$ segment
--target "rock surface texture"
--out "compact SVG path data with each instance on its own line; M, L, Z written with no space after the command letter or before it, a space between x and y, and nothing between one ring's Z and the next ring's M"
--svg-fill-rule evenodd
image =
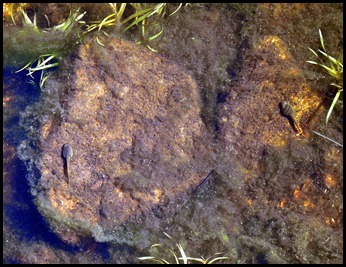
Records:
M53 119L44 124L42 128L40 144L42 153L38 165L42 175L39 181L36 203L55 231L66 241L73 243L78 242L80 235L92 236L98 241L106 241L113 240L118 226L130 221L154 226L154 221L171 214L169 207L180 201L184 201L187 192L191 192L210 171L205 164L206 131L200 116L200 102L195 81L172 63L140 46L122 40L110 39L105 48L94 42L88 42L80 47L73 60L66 62L68 73L60 74L58 83L63 85L63 92L60 102L65 110L62 122L58 125ZM69 183L64 173L64 160L61 155L62 147L66 142L72 146L74 154L69 167ZM47 83L47 88L53 84Z

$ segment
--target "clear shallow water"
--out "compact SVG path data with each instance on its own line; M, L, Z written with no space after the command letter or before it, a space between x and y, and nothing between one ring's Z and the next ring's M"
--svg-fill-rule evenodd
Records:
M323 251L326 261L334 258L319 246L321 240L336 252L335 259L340 257L338 241L335 237L340 226L325 227L325 216L316 216L317 211L304 209L304 200L297 200L293 207L301 206L296 214L284 209L263 210L264 202L256 205L257 196L275 195L275 191L270 191L268 186L282 183L276 174L277 168L286 161L281 151L274 151L273 155L262 162L270 167L268 172L263 171L262 178L249 185L244 192L234 190L236 182L225 175L221 175L220 180L206 187L204 193L195 197L188 198L186 202L179 206L174 216L161 230L170 234L177 242L181 242L189 255L197 257L201 255L206 257L218 251L227 250L232 262L252 262L256 263L285 261L285 256L291 260L298 254L298 262L304 262L305 257L311 262L318 262L317 255ZM23 74L11 75L11 71L5 70L3 74L5 87L4 92L5 106L3 143L5 152L4 171L5 176L4 191L4 263L21 262L57 262L61 263L82 262L98 263L107 262L127 263L138 262L136 257L150 254L145 249L153 243L173 244L163 234L148 232L148 240L137 245L137 248L113 243L101 244L85 238L80 246L67 245L59 240L56 235L50 232L48 226L34 206L26 178L26 166L15 156L16 148L26 137L25 131L19 125L21 111L38 100L39 91L24 83L27 77ZM194 66L203 88L206 99L212 99L212 94L208 95L205 91L210 90L216 85L227 89L229 84L215 83L210 77L223 77L224 73L220 74L212 63L214 53L206 54L210 61L196 60L203 57L203 43L207 43L209 47L219 47L220 43L204 42L196 38L203 35L195 33L196 54L187 49L176 50L173 54L182 54L181 58L187 58L193 62L197 62ZM213 16L203 13L203 20L208 22L203 29L209 25L216 25L218 9L211 9ZM323 199L334 199L337 204L340 194L336 188L331 187L331 194L324 195ZM207 121L213 121L213 103L205 108ZM316 197L309 200L318 204L321 191L312 191ZM313 175L314 183L322 185L322 181L317 172ZM308 194L312 184L302 182L302 188ZM340 163L339 159L340 155L336 150L332 150L336 164ZM295 161L291 164L310 168L311 165L299 165L300 157L295 157ZM321 214L327 214L328 207L320 204ZM294 151L299 151L299 145L295 144L290 148L294 156ZM278 187L280 193L295 189ZM325 147L316 150L322 155L326 153ZM175 39L190 42L189 38L180 37ZM318 147L323 140L317 140L313 146ZM234 41L236 35L230 35L228 41ZM280 170L280 176L284 179L285 170ZM203 72L208 73L207 78L203 78ZM276 212L284 215L278 219ZM279 7L274 14L281 14ZM242 179L237 186L244 186ZM332 218L336 213L332 209L333 214L327 217ZM190 23L199 16L191 17ZM323 159L322 165L328 167L329 163L325 164ZM205 69L206 61L210 68ZM189 23L185 23L185 32ZM278 257L269 258L271 254ZM8 89L6 84L12 84ZM251 208L251 198L254 202ZM236 176L237 172L230 172ZM285 205L284 198L281 205ZM320 237L316 234L320 230ZM287 239L290 235L294 238ZM277 163L278 158L281 163Z

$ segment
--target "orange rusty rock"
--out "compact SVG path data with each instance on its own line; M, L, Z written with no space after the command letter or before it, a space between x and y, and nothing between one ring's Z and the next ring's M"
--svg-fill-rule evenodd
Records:
M287 203L287 199L285 197L278 205L280 208L284 208L285 207Z
M332 175L328 173L327 175L326 173L326 176L324 180L325 186L330 189L331 188L334 186L335 186L336 182Z

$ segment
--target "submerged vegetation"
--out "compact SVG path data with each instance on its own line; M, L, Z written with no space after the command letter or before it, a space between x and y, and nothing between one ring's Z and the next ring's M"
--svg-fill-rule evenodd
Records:
M336 82L336 83L332 82L331 85L337 88L337 92L330 107L326 117L326 124L327 124L330 117L331 113L333 110L343 90L343 65L341 61L342 60L342 56L341 54L337 60L333 57L327 54L327 53L323 36L321 30L319 30L320 41L323 51L319 49L318 51L323 57L327 59L328 63L325 63L325 59L324 61L313 49L309 48L310 51L318 58L319 62L309 60L307 63L317 65L323 68ZM329 66L327 65L329 62Z
M101 31L102 28L115 26L119 28L127 23L129 23L122 31L123 34L125 32L135 25L139 27L141 34L141 39L135 43L139 44L143 44L152 51L157 52L149 43L154 40L161 36L163 32L163 28L161 24L161 19L165 16L168 3L149 4L137 3L122 3L117 8L117 4L110 4L114 12L106 17L101 21L92 21L88 26L86 23L86 29L83 33L87 33L97 29L97 31ZM123 18L125 10L126 8L127 10L129 5L134 11L133 13L124 19ZM182 4L181 2L176 10L172 12L169 16L174 14L181 8ZM104 45L99 40L97 36L97 40L100 45ZM109 34L102 30L102 31L107 37ZM150 21L149 20L150 17L154 17L157 17Z
M210 264L220 260L224 260L229 259L229 257L223 256L218 256L224 254L219 252L214 254L214 255L206 259L204 257L196 258L187 256L181 244L179 243L175 243L181 255L179 258L177 254L172 250L170 249L167 250L173 255L175 263L176 264L181 264L179 263L188 264L189 262L190 261L199 262L203 264ZM163 264L170 264L170 263L167 259L159 257L151 256L145 256L137 258L140 260L149 260L157 262ZM156 247L163 247L163 245L161 244L153 244L150 249L152 249ZM172 240L173 240L171 236L164 232L165 235Z
M41 71L40 75L39 84L39 88L42 89L44 84L46 80L49 76L49 69L59 66L58 65L57 59L55 54L47 54L39 56L36 60L30 62L22 68L21 69L16 71L16 73L17 73L23 70L27 70L28 71L27 76L29 76L33 79L28 82L36 86L35 79L33 75L36 71Z
M181 8L183 4L181 3L176 7L170 7L174 4L162 3L153 4L137 3L123 3L119 4L113 3L109 3L110 8L113 12L101 20L91 21L81 21L82 17L88 12L79 13L80 8L73 8L68 18L61 24L51 27L48 17L45 15L49 28L40 29L37 25L36 12L33 19L31 19L26 11L27 5L25 4L6 4L6 9L8 14L12 20L14 25L17 25L14 17L15 9L22 16L23 26L30 26L36 29L37 31L42 30L43 32L60 30L63 32L68 33L73 29L78 33L78 37L81 38L93 31L96 30L108 36L110 34L104 29L113 27L114 31L124 33L135 25L139 29L141 38L141 40L136 43L146 45L150 50L155 51L148 43L160 37L164 31L161 23L163 18L167 15L170 16L178 12ZM79 25L84 27L74 27L76 21ZM170 14L168 10L170 10L174 8L174 9ZM18 8L14 8L18 5Z
M24 70L28 70L27 76L30 76L32 79L28 82L36 86L35 77L32 75L38 71L41 71L38 85L41 90L45 82L49 76L49 71L53 68L59 65L58 59L58 55L63 53L58 51L54 49L51 53L39 55L39 56L25 65L25 66L15 72L17 73ZM42 29L41 32L37 25L36 14L34 16L33 22L29 17L22 4L20 4L19 9L23 17L23 27L29 27L40 34L46 32L52 31L59 32L68 39L70 38L66 37L70 35L75 23L78 23L81 18L85 15L85 12L79 15L79 8L70 13L69 17L62 23L51 28L47 29ZM10 15L14 23L13 14ZM49 21L47 17L48 25Z
M41 89L48 76L47 70L58 65L58 58L69 52L74 45L80 43L84 37L95 31L103 33L105 36L109 36L109 30L107 33L106 28L118 32L124 33L134 26L137 26L140 32L140 40L135 41L138 44L142 44L152 51L157 52L151 43L163 34L162 20L170 8L171 4L163 3L152 4L136 3L124 3L118 4L114 3L110 3L110 9L114 11L102 20L86 22L81 20L87 12L80 13L80 8L75 8L71 10L67 19L61 24L51 27L48 17L45 15L48 24L48 28L39 28L37 24L36 12L31 20L26 10L28 4L6 4L6 8L13 23L16 25L15 17L14 15L16 10L22 18L22 22L24 29L29 35L25 38L30 38L30 32L33 32L34 39L39 41L42 53L39 53L40 49L34 48L34 53L28 52L33 56L29 56L24 67L17 71L27 70L32 79L30 83L35 84L32 74L37 71L41 71L39 85ZM20 50L24 52L33 48L32 45L28 46L20 46L16 48L11 48L11 44L16 43L27 43L27 40L14 40L10 37L5 39L4 44L5 49L11 56L11 60L5 60L5 62L11 61L17 54L15 50ZM176 9L169 14L169 16L175 14L183 5L181 2ZM100 36L96 35L96 40L100 45L104 46L103 42L100 40ZM51 43L57 43L58 45L51 45ZM58 35L53 34L58 32Z

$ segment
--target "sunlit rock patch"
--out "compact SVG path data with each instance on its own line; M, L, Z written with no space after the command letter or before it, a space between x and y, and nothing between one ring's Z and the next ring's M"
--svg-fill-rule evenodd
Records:
M50 86L59 84L64 92L60 100L65 110L62 121L59 125L51 119L45 123L41 129L41 155L38 165L41 172L36 199L39 208L55 230L64 239L72 243L78 241L78 235L93 235L97 241L112 241L118 226L129 221L150 224L170 213L170 208L176 200L182 201L209 172L205 149L207 145L205 128L200 118L200 102L195 81L176 66L163 58L141 47L122 40L113 39L104 47L92 42L88 42L80 48L73 61L65 63L67 67L66 73L61 74L57 82L48 82L45 90L49 90ZM74 155L70 162L69 183L64 175L63 162L61 155L61 147L67 142L73 147Z
M307 126L323 99L312 91L305 82L303 70L299 68L284 42L278 36L266 36L254 42L253 52L247 58L248 63L241 74L242 76L231 90L227 101L220 106L220 117L221 133L220 137L227 142L229 149L243 158L249 157L253 159L251 165L255 164L257 160L262 158L262 149L269 146L281 147L287 144L287 139L298 135L294 128L292 128L288 120L280 114L279 103L283 101L289 101L293 107L296 121L300 124L304 134L309 134ZM259 98L264 100L259 101Z

